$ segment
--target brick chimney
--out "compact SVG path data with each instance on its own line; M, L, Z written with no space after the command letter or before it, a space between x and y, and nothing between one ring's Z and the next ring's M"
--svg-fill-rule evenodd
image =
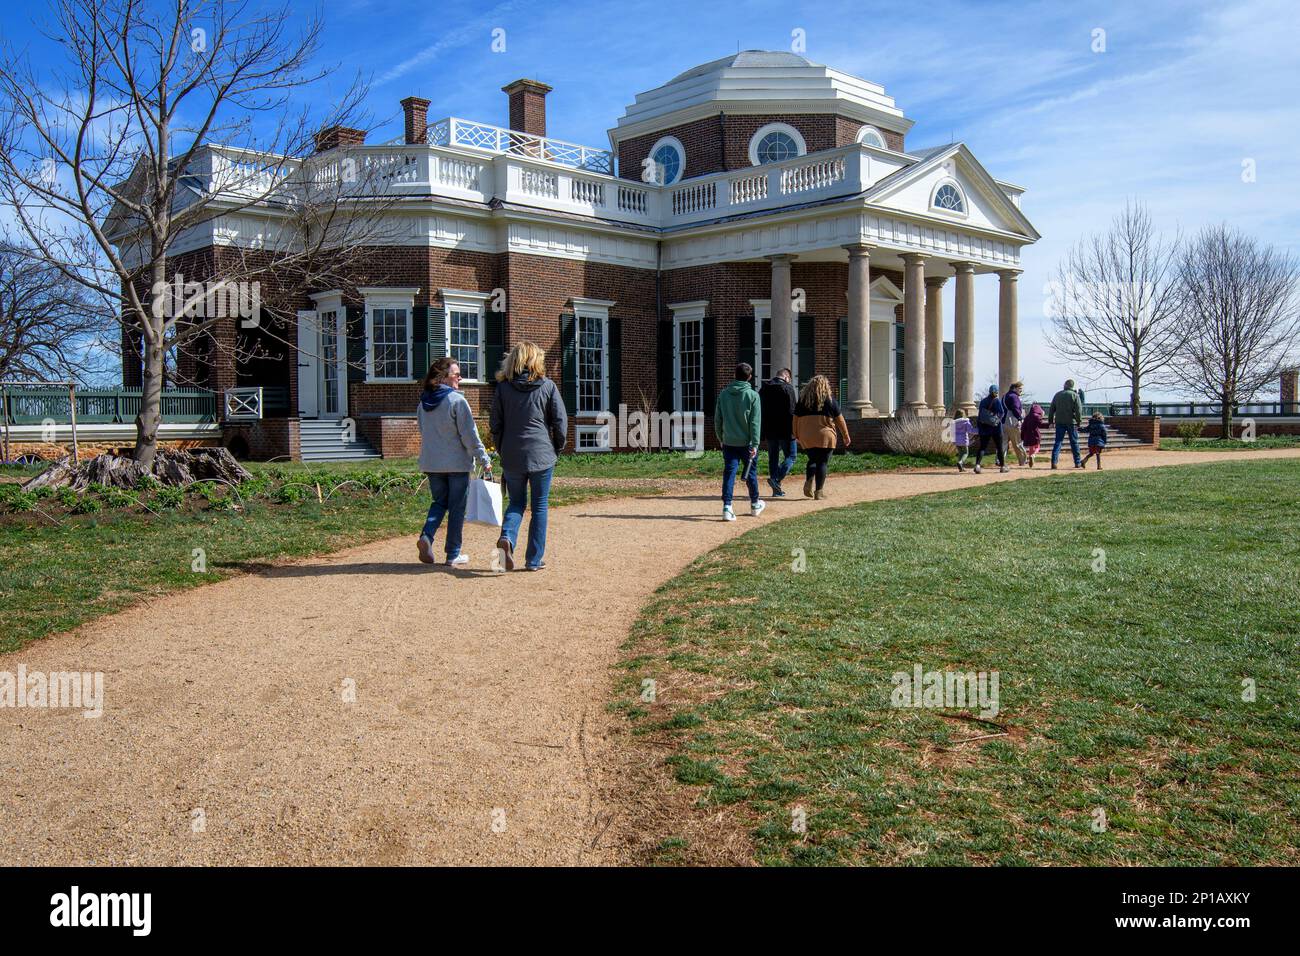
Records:
M1296 405L1300 398L1297 393L1300 380L1300 369L1293 369L1282 372L1280 383L1280 401L1285 406L1282 410L1284 414L1295 414L1300 413L1300 405Z
M427 134L427 112L430 105L430 100L419 97L411 96L400 101L405 117L405 143L425 145Z
M553 88L536 80L519 79L502 88L509 98L509 125L511 129L542 137L546 136L545 101L546 94Z
M323 152L343 146L354 146L365 145L366 131L336 125L321 130L315 136L315 143L317 152Z

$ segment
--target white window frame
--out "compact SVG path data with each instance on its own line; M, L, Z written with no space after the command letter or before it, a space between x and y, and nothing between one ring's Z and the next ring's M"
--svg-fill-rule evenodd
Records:
M673 400L672 410L685 413L683 406L683 393L681 375L681 340L680 333L682 322L700 321L701 332L700 353L701 365L701 412L706 398L703 394L704 383L707 379L706 371L703 366L704 356L704 335L708 300L697 300L689 302L671 304L667 307L672 313L673 334L672 349Z
M857 143L880 149L890 149L882 131L876 127L870 124L865 124L859 131L856 138ZM879 140L879 142L867 142L868 137L872 137Z
M417 378L414 367L413 316L414 300L419 291L419 287L364 287L358 289L364 299L366 346L366 381L379 383L388 382L409 382ZM373 320L373 310L378 309L390 309L395 308L406 309L406 336L408 377L377 377L374 371L374 350L375 342Z
M492 293L481 293L461 290L441 289L440 292L444 308L444 337L448 356L452 356L451 329L451 311L478 314L478 356L477 363L481 375L477 378L463 378L462 383L479 383L491 380L494 371L486 369L486 330L485 323L486 307Z
M597 453L604 453L612 451L610 428L609 424L580 424L575 426L575 443L574 448L575 452L586 454ZM599 443L593 447L584 447L582 438L596 434Z
M769 380L776 370L770 368L764 375L762 352L762 324L764 320L771 321L771 299L751 299L750 303L754 313L755 373L760 384ZM793 383L797 388L802 384L799 377L799 323L801 312L796 310L793 314L791 372Z
M805 140L798 130L786 123L778 122L773 122L765 125L755 132L750 141L748 148L748 157L752 167L761 165L758 158L758 146L766 135L773 132L782 132L788 134L795 142L797 149L797 156L804 156L807 152Z
M592 418L609 411L609 311L616 303L611 300L601 300L582 297L575 297L570 300L574 311L574 319L575 393L578 406L575 410L575 418ZM594 411L586 411L581 408L582 395L578 376L580 362L581 340L581 322L582 318L597 319L601 324L602 347L601 352L601 387L600 408Z
M970 204L968 194L954 178L946 177L937 183L931 192L929 204L930 210L939 214L962 219L968 219L970 211ZM946 185L952 186L957 191L962 203L962 211L957 211L936 206L937 193Z
M678 138L673 136L663 136L655 143L648 154L649 159L655 164L657 171L657 163L654 159L656 153L665 145L672 147L678 153L679 168L677 177L670 181L659 183L657 172L654 181L660 185L672 185L681 181L684 177L686 166L686 154L684 146Z

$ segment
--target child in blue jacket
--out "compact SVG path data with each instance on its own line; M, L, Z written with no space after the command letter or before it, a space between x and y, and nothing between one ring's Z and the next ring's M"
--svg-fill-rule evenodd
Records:
M1101 413L1097 412L1092 415L1087 425L1088 443L1088 453L1083 459L1082 466L1086 467L1087 461L1095 455L1096 457L1098 470L1102 469L1102 451L1106 447L1108 435L1108 428Z

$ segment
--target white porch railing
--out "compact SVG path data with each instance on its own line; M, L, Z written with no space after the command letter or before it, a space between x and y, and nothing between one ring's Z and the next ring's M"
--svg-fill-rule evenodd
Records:
M454 117L448 117L428 125L427 142L432 146L466 147L506 154L546 160L560 165L612 175L614 166L613 153L609 151Z
M263 387L237 387L225 390L223 397L223 421L254 421L263 419Z

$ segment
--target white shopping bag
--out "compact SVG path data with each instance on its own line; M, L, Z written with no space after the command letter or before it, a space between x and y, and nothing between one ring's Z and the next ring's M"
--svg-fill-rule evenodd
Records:
M503 512L501 485L478 477L471 477L469 484L466 518L467 522L492 526L498 528L502 526Z

